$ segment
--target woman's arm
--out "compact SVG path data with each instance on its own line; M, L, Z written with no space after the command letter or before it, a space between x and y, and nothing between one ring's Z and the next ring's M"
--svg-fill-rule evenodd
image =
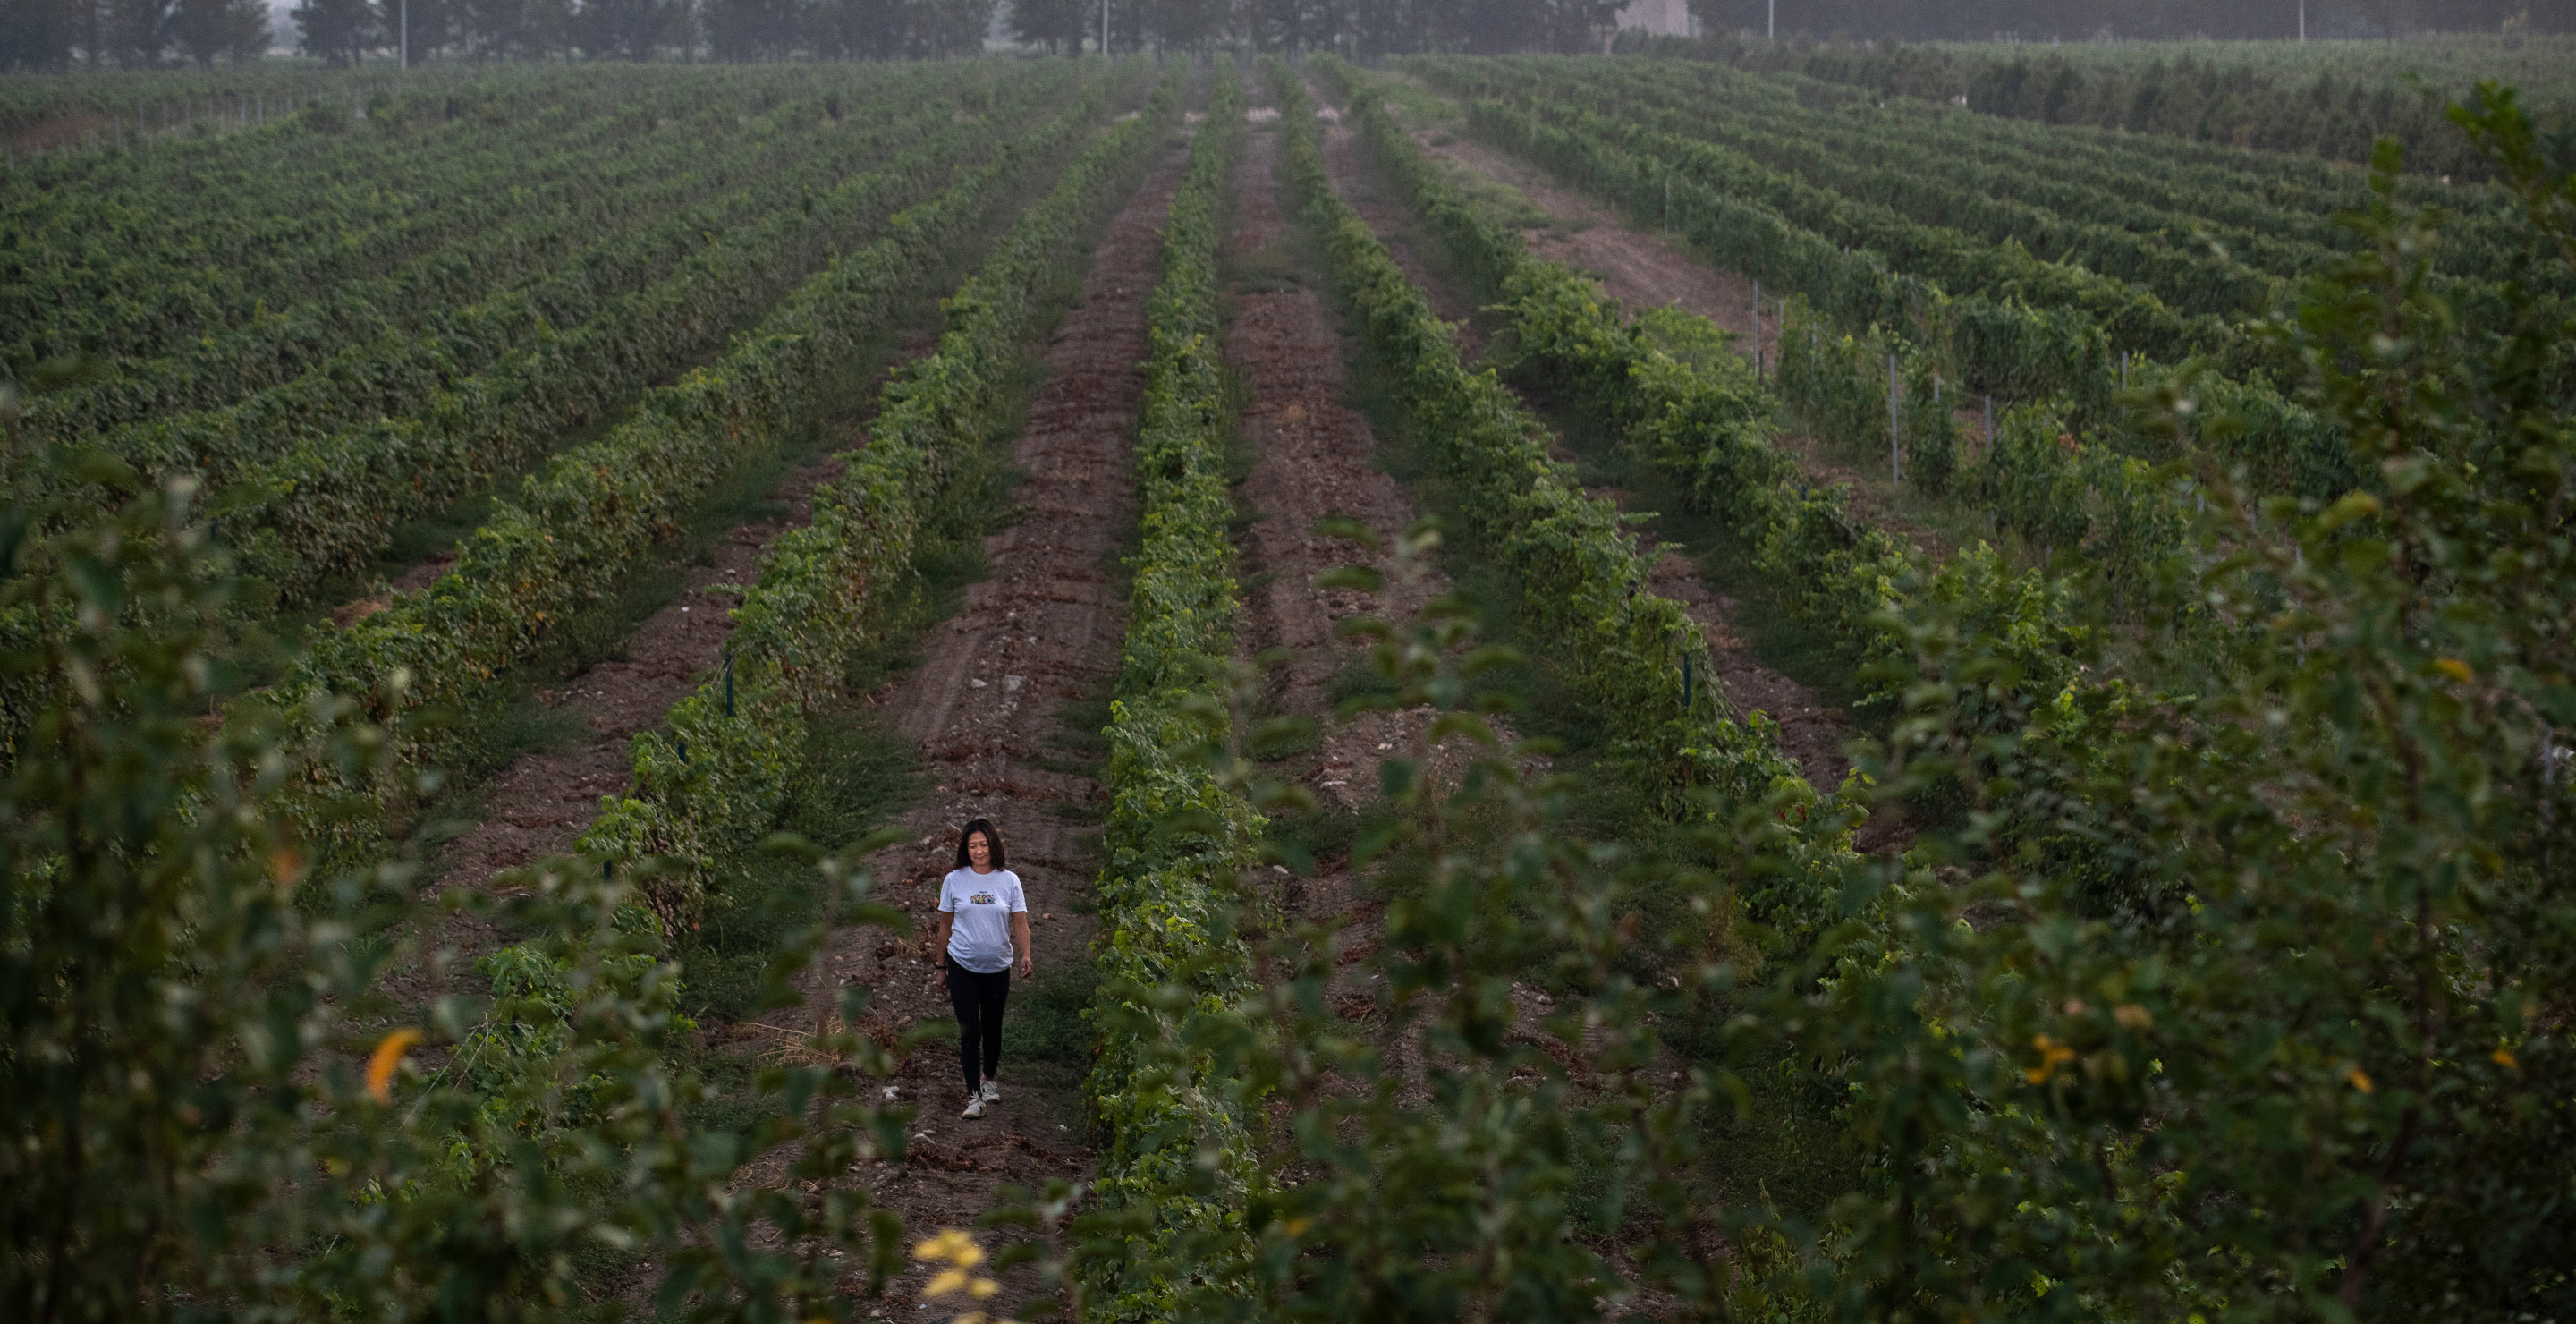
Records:
M949 947L954 921L953 912L939 911L936 939L930 954L930 960L936 966L944 966L945 954Z
M1012 934L1020 953L1020 974L1025 978L1033 972L1033 944L1029 919L1024 909L1011 917Z

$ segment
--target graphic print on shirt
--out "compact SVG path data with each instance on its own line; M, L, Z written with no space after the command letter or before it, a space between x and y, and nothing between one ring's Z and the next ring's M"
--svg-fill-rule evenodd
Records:
M954 870L943 880L939 910L953 916L948 955L964 968L984 975L1008 970L1016 954L1010 930L1010 916L1027 911L1021 879L1008 869L980 875L966 869Z

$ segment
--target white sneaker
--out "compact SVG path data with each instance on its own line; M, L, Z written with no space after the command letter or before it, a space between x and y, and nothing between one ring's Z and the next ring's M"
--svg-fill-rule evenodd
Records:
M985 1102L984 1097L978 1096L971 1097L964 1109L962 1116L966 1119L979 1119L984 1116Z
M997 1080L988 1078L982 1081L980 1093L980 1101L987 1103L1000 1102L1001 1096Z

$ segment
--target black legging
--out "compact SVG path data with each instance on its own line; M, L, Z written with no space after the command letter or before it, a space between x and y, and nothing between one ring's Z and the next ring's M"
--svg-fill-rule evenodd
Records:
M945 958L948 990L960 1029L960 1048L963 1077L969 1092L976 1090L983 1079L997 1076L1001 1046L1002 1022L1011 980L1010 967L988 974L968 970L950 954ZM981 1042L981 1072L979 1076L978 1046Z

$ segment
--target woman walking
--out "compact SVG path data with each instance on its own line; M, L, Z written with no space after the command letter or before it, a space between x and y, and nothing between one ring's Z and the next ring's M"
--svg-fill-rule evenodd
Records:
M1019 973L1027 977L1033 970L1031 935L1021 879L1007 868L1001 836L989 821L978 817L961 830L954 869L944 878L939 904L938 947L960 1032L961 1063L968 1096L964 1118L982 1118L987 1104L999 1100L998 1073L1002 1021L1010 985L1015 948Z

